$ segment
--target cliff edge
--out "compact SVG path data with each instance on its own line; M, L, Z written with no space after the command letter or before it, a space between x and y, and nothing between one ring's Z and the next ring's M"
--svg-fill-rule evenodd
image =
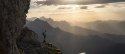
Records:
M43 42L41 43L38 39L38 35L34 32L31 30L30 30L26 27L21 31L21 35L18 37L17 42L18 47L21 54L61 54L61 50L59 49L55 46L47 42Z
M16 38L19 36L22 29L26 21L26 15L28 12L29 7L30 3L30 0L0 0L0 54L19 54L19 53L16 43Z

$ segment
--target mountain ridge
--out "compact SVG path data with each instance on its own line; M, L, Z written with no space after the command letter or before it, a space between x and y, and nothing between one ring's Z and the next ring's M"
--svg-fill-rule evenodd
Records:
M40 19L38 19L33 21L32 21L26 24L26 26L37 33L41 38L40 37L41 41L43 37L42 37L41 33L46 30L47 31L46 35L47 33L47 40L52 43L56 46L60 48L64 54L76 54L80 52L84 52L84 51L88 54L94 53L98 53L98 50L102 51L104 48L105 50L109 48L107 47L114 45L118 43L125 43L124 40L125 40L125 36L123 35L118 35L103 33L96 34L90 35L75 35L71 33L66 32L62 30L59 28L55 28L50 25L47 21L44 21ZM88 34L90 34L89 32ZM43 26L44 25L46 26Z

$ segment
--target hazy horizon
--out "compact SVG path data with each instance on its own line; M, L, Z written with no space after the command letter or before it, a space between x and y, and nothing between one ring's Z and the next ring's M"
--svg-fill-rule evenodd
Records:
M93 0L85 0L87 4L79 4L78 2L81 1L85 1L83 0L74 0L66 1L64 0L65 2L69 2L69 4L63 5L63 1L61 5L59 4L61 3L55 3L49 4L51 5L45 4L45 5L41 3L39 4L35 2L37 2L36 0L32 0L31 3L30 9L28 15L27 13L27 18L35 17L39 17L44 16L49 18L50 17L57 21L61 21L63 20L73 23L88 22L99 20L125 20L124 16L125 12L124 10L125 8L125 2L122 0L119 1L115 0L108 1L104 3L104 1L100 1L96 0L95 1L94 3ZM70 4L70 2L74 2L73 3L77 2L76 4ZM41 1L43 0L39 0L37 1ZM51 1L55 1L57 0L53 0ZM62 1L62 0L58 0L61 1ZM52 4L57 4L55 5ZM99 2L96 2L97 1Z
M29 12L27 16L29 16L26 18L34 18L32 19L36 18L34 17L41 18L34 21L32 21L26 24L30 28L36 32L40 37L41 35L42 30L47 29L48 31L49 40L54 40L52 41L57 43L55 44L60 47L64 53L65 54L103 54L115 54L113 50L116 49L117 49L117 47L112 47L114 44L114 46L118 44L117 43L125 43L124 41L125 29L124 30L125 20L124 16L125 12L125 0L36 0L32 0ZM122 51L118 49L116 53L117 54L120 52ZM123 48L125 47L120 46L119 48ZM79 53L81 52L86 52L84 53ZM110 49L111 46L111 51ZM125 44L121 44L123 45ZM49 19L46 19L47 18Z
M0 26L0 54L125 54L125 0L0 0Z

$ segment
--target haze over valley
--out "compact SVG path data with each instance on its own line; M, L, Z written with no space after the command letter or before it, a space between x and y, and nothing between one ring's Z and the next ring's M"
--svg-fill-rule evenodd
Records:
M125 54L125 0L0 0L0 54Z
M117 29L120 31L123 31L124 27L120 26L117 27L116 31L113 31L116 29L111 29L113 26L110 25L110 27L109 27L109 23L115 26L119 25L124 24L124 21L116 21L114 22L116 23L110 23L113 22L115 21L98 21L101 22L103 22L103 24L98 23L97 25L98 20L97 22L96 20L95 23L91 22L93 23L88 22L86 26L86 27L75 26L69 25L71 24L66 21L56 21L51 18L47 18L43 17L39 18L35 17L37 18L28 18L27 21L26 25L24 26L26 26L30 29L34 31L38 34L39 38L39 41L42 41L43 40L42 33L43 32L46 30L47 32L47 41L48 41L59 47L64 53L65 54L77 54L81 52L86 52L88 54L95 53L99 53L103 54L108 53L106 54L111 53L109 54L114 53L113 49L118 49L114 47L112 48L111 46L124 45L125 41L125 34L122 32L117 32ZM95 24L96 28L95 26L96 29L95 30L93 29L94 27L92 28L88 26L94 26ZM106 30L108 27L110 30L108 33ZM106 51L106 50L110 49L110 52ZM122 51L119 48L120 51L116 52L118 53ZM108 24L104 24L107 23L108 23ZM123 47L125 46L121 46ZM100 26L102 27L99 27ZM102 28L104 29L101 29ZM99 50L101 51L98 51Z
M81 53L82 54L82 52L86 54L125 54L125 15L125 1L123 0L31 0L31 4L30 7L29 12L27 15L27 21L25 25L25 27L27 27L31 30L38 34L38 39L41 43L44 39L44 38L42 34L45 30L46 32L46 41L53 44L59 48L60 48L63 53L64 54L77 54Z

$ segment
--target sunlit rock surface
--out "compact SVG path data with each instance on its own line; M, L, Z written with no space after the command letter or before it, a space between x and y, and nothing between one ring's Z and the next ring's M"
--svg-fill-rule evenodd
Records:
M16 42L16 38L19 36L20 32L22 29L22 28L26 21L25 22L26 18L26 15L28 12L30 1L31 0L0 0L0 54L19 54L19 52L17 48Z

